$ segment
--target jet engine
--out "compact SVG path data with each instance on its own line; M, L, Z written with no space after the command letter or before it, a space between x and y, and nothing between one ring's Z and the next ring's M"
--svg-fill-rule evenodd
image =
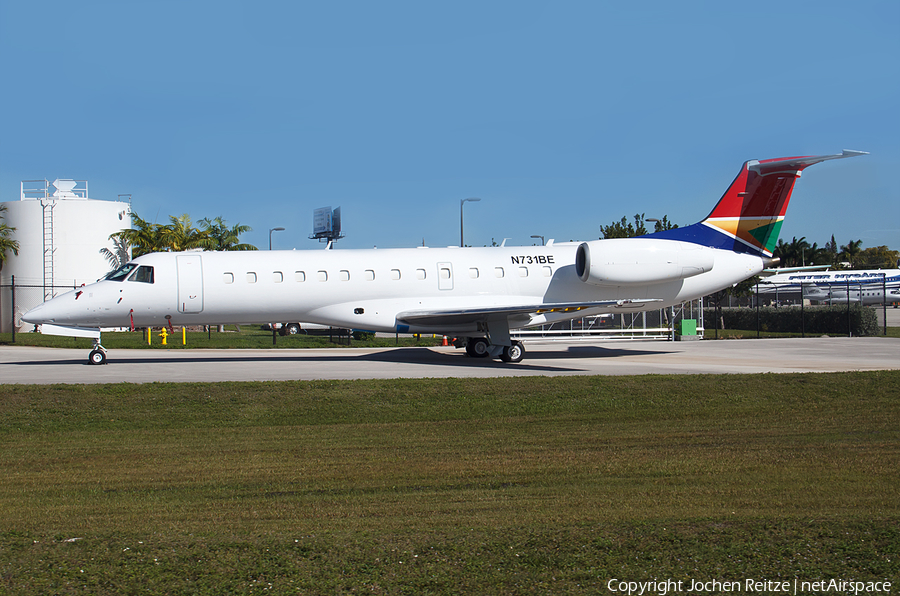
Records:
M582 243L577 249L575 262L576 274L586 283L605 286L642 285L664 282L691 277L711 270L714 263L714 256L711 250L703 246L679 241L644 238L628 238L591 241Z

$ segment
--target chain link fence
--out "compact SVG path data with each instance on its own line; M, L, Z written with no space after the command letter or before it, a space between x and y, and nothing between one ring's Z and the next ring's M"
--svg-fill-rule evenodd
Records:
M13 333L24 332L33 330L33 326L22 321L22 317L26 312L45 302L45 296L54 296L75 289L77 285L57 286L47 286L35 284L20 284L15 282L15 275L8 280L0 284L0 333Z
M900 307L900 286L883 279L875 282L847 281L788 282L779 283L763 280L753 287L750 295L742 298L725 297L718 304L709 299L706 317L709 322L709 330L728 329L762 332L771 331L798 333L850 335L887 335L890 321L898 318L892 310Z

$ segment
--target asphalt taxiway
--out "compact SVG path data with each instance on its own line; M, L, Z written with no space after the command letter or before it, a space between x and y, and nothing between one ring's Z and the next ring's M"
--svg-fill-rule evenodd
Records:
M6 346L0 346L0 384L195 382L281 380L362 379L526 376L757 373L818 372L900 369L900 339L879 337L862 338L826 338L699 341L689 342L651 341L613 341L585 343L526 343L526 360L516 364L467 357L463 351L451 347L423 348L340 348L301 350L111 350L107 365L88 365L87 350Z

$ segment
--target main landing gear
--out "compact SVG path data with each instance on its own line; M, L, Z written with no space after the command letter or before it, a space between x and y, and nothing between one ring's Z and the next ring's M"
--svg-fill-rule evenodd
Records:
M491 345L486 338L481 337L477 338L467 338L465 345L465 349L468 356L476 358L485 358L487 357L498 358L504 362L513 363L518 363L524 358L525 350L522 343L514 340L510 346L503 346Z

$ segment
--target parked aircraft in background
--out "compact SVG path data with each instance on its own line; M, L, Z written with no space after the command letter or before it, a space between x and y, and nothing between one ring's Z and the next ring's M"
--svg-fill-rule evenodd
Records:
M356 250L153 253L136 258L102 280L54 298L23 315L25 322L41 324L43 333L94 337L95 344L88 361L97 364L106 362L106 352L100 343L100 328L302 321L371 331L438 334L461 338L470 357L496 356L507 362L520 362L525 349L510 337L510 330L598 314L658 309L694 299L736 284L775 263L771 257L795 181L806 167L823 161L856 156L864 152L848 151L833 155L747 161L710 214L697 224L635 238L560 243L523 247L372 249Z
M850 302L857 303L861 300L864 305L892 304L900 301L900 269L854 270L833 270L814 271L809 268L802 270L798 269L773 275L761 281L759 288L759 294L799 295L802 288L804 298L817 301L837 304Z
M847 304L849 295L849 302L854 304L861 302L867 306L900 303L900 290L896 287L884 287L880 284L865 286L855 286L851 285L849 289L845 286L838 285L834 286L812 286L803 288L803 296L807 299L830 304Z

